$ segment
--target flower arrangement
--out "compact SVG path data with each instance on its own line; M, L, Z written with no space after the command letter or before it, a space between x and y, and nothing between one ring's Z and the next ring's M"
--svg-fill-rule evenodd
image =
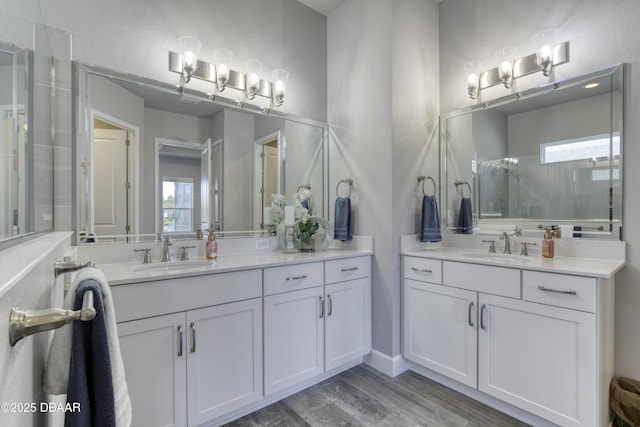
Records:
M276 194L272 194L272 219L274 226L276 226L281 223L284 219L284 208L286 200L286 195L278 193Z
M302 186L294 196L295 236L300 243L300 251L311 251L315 250L316 239L331 241L333 233L327 232L332 229L330 223L322 217L313 215L312 204L310 190L307 186Z

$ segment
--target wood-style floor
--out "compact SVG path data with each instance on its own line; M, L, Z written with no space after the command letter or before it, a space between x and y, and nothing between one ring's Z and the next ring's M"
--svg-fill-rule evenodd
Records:
M405 372L395 378L391 378L365 365L359 365L336 376L226 425L235 427L254 426L374 426L489 427L524 426L528 425L410 371Z

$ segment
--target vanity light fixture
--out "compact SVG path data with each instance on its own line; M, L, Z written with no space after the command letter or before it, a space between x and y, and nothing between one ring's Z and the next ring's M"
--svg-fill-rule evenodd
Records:
M287 89L288 71L281 69L276 69L272 71L273 82L261 79L263 64L258 60L253 58L244 62L244 72L236 71L230 68L233 54L230 50L223 48L213 49L214 63L198 60L196 55L184 51L176 52L169 51L169 70L182 75L179 87L180 94L188 81L193 77L216 84L217 93L223 92L227 87L243 92L246 98L251 100L258 96L270 99L270 106L255 106L262 112L268 115L273 107L279 107L283 105ZM211 101L216 97L212 94L207 93L207 99ZM231 104L235 103L236 99L227 99Z
M478 97L480 86L480 73L484 62L477 60L473 60L465 63L464 68L467 75L467 92L471 99L475 99Z
M261 83L260 75L262 71L263 65L259 60L255 59L249 59L244 62L244 67L246 72L245 76L246 80L245 84L246 86L246 96L249 100L253 100L256 94L260 88L260 81Z
M464 67L467 78L467 91L471 99L477 99L480 90L488 88L501 83L508 89L512 86L513 80L523 76L541 71L544 76L549 76L553 67L569 62L569 42L567 41L557 44L553 44L557 34L557 30L547 30L537 34L534 38L542 43L535 53L515 59L515 48L506 47L496 51L496 56L501 61L498 67L481 72L482 62L476 60L466 63Z
M180 50L182 57L181 83L180 87L184 87L184 83L188 83L190 80L192 75L197 68L198 57L201 46L201 42L193 37L187 36L183 36L178 39Z
M513 62L516 56L517 51L517 47L504 47L495 52L495 56L500 62L498 69L499 78L503 83L506 88L511 88L513 81L513 70L514 64Z
M229 49L223 48L214 48L213 51L213 57L215 66L216 76L216 81L218 92L222 92L226 87L229 80L230 73L231 67L231 61L233 57L233 53Z
M286 86L289 75L288 71L281 69L277 69L272 71L272 75L274 82L272 88L272 102L274 106L280 106L283 104L286 92Z
M536 50L536 62L541 68L544 76L549 76L554 62L554 52L556 44L556 40L559 32L557 29L549 29L538 33L533 36L533 40Z

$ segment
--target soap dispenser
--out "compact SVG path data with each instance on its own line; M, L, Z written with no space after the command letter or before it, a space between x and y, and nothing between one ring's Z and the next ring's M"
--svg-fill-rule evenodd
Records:
M211 229L210 228L209 232L205 250L206 258L210 260L216 260L218 255L217 241L215 239L215 230Z
M554 241L552 237L551 230L550 228L545 228L545 232L544 237L542 244L542 256L546 258L554 258Z

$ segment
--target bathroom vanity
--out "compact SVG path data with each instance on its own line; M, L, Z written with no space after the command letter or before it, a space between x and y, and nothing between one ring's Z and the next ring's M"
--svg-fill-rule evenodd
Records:
M547 260L537 255L527 256L491 254L485 250L454 247L442 247L428 250L405 250L402 255L403 275L403 354L413 367L428 368L419 372L428 374L434 372L465 385L470 390L476 390L561 426L605 426L609 425L608 390L613 373L614 301L614 275L624 265L624 261L560 257Z
M371 250L329 250L324 252L289 254L274 252L221 256L215 264L201 260L151 264L123 263L99 265L111 282L122 353L136 426L181 425L219 425L271 403L359 363L371 348Z

